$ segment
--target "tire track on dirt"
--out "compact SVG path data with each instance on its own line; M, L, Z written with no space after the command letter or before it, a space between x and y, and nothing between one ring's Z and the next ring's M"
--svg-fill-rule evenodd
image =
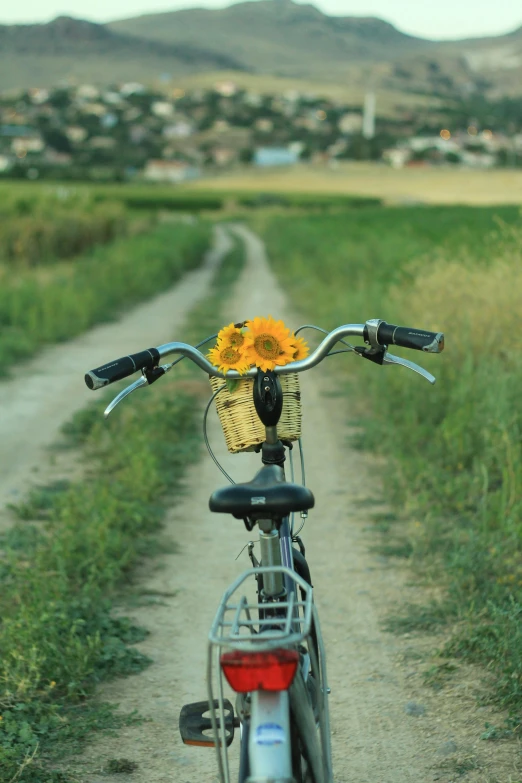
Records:
M324 368L302 376L307 482L316 495L316 506L303 531L326 643L331 695L335 783L417 783L433 779L428 770L434 752L429 753L419 720L405 714L410 694L396 663L398 641L380 630L383 595L388 601L400 595L401 579L394 569L384 569L368 551L368 510L361 515L360 501L371 501L375 494L372 460L347 447L348 424L342 404L336 407L326 395L332 390L332 379ZM221 595L230 582L250 564L244 552L238 563L234 561L250 537L239 520L209 513L208 496L223 480L206 453L199 464L187 469L184 497L178 498L167 518L165 536L177 545L177 552L165 555L138 575L138 582L144 594L160 596L160 602L131 611L133 620L149 629L151 635L138 647L155 661L150 668L138 675L102 686L99 697L118 703L125 714L136 708L147 720L144 724L123 729L116 740L100 737L69 768L84 783L214 783L217 779L214 750L183 746L178 733L179 710L184 703L205 699L206 639ZM294 327L298 324L267 262L261 241L243 226L235 229L247 245L247 264L230 297L226 322L271 313ZM208 435L226 469L239 481L249 480L260 465L258 455L227 455L217 417L212 416ZM108 759L124 757L139 764L133 775L104 775L103 768ZM231 748L236 756L239 743L235 741Z
M56 470L48 467L48 448L56 439L62 424L94 398L83 382L83 376L86 370L100 365L103 361L126 354L130 351L165 343L182 325L191 309L208 291L216 266L231 247L231 239L224 230L217 226L212 248L207 252L202 267L188 273L171 289L130 310L116 322L98 326L69 342L43 348L37 357L13 369L13 377L0 383L0 529L8 523L8 516L5 512L5 504L15 502L26 494L31 476L41 482L51 475L56 475ZM71 462L68 456L64 463Z

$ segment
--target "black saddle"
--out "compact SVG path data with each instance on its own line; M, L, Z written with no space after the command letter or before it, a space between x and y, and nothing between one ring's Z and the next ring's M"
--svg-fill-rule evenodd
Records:
M265 465L256 475L251 482L235 484L215 491L209 499L209 509L214 512L231 514L238 519L243 519L247 517L256 519L271 518L280 519L295 511L303 511L314 507L314 497L311 491L304 486L285 482L283 469L277 465Z

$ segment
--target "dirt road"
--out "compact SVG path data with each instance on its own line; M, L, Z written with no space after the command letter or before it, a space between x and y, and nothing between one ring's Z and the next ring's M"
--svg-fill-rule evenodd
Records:
M397 665L398 642L380 630L381 595L389 602L399 593L402 577L368 554L368 534L359 501L371 502L374 491L370 461L346 447L347 425L342 408L327 396L331 381L317 370L303 378L304 428L308 482L316 496L316 506L303 532L328 652L335 779L337 783L418 783L435 778L428 772L438 745L447 739L445 729L426 740L426 718L411 714L412 693ZM122 731L118 740L98 739L72 767L82 782L210 783L216 780L214 751L182 746L177 727L180 707L187 702L205 699L206 637L222 591L249 564L245 553L234 562L249 537L239 521L208 512L208 496L224 481L207 455L186 476L186 492L168 516L167 535L178 544L178 552L166 555L140 579L144 592L159 597L159 602L131 612L134 619L148 628L151 636L138 647L154 659L154 664L140 675L103 686L101 696L120 704L123 711L137 710L151 721ZM230 298L227 322L254 315L273 313L295 327L296 323L266 260L261 242L245 229L239 229L248 247L248 263ZM258 467L258 456L226 454L219 424L214 418L209 433L228 471L238 480L248 480ZM107 759L124 757L139 764L133 775L101 776Z
M26 492L32 477L39 479L47 473L48 456L45 451L54 441L61 425L94 398L82 380L86 370L133 351L167 342L182 324L193 305L205 295L212 278L214 268L230 247L230 237L218 227L213 249L209 251L202 267L186 275L181 282L170 290L131 310L116 322L99 326L71 341L43 349L36 358L13 370L12 378L0 384L0 529L5 516L2 512L8 502L14 502Z
M328 653L335 783L415 783L465 781L469 783L512 782L510 754L499 760L502 749L496 743L494 760L476 743L485 720L491 720L489 708L477 706L473 677L462 670L457 684L438 692L421 684L432 641L393 636L380 630L382 619L395 603L415 599L419 588L408 586L406 569L369 551L376 535L368 530L371 511L381 510L375 460L349 449L346 409L328 370L318 368L302 377L307 480L317 499L303 532ZM235 561L249 537L240 521L208 512L208 497L224 480L206 453L199 464L189 468L185 480L186 492L175 501L166 521L165 535L177 548L150 563L137 577L144 604L129 614L151 633L138 647L154 661L143 673L101 686L99 697L118 703L125 714L137 709L146 722L120 730L118 738L95 736L83 756L68 761L66 769L81 783L216 783L215 751L182 745L177 728L181 705L205 698L206 639L220 596L228 584L249 565L245 552ZM20 487L25 472L34 464L60 423L87 399L81 380L82 371L105 358L168 337L194 301L203 294L211 273L208 267L191 276L166 298L161 318L157 304L137 310L127 323L96 330L73 344L53 349L47 356L61 357L56 374L49 374L49 358L41 357L22 376L35 383L25 402L11 401L5 384L0 391L13 410L2 425L8 437L16 438L11 420L24 414L23 451L2 487ZM298 324L268 265L261 242L246 229L238 229L249 250L247 264L231 295L226 322L271 313L294 327ZM227 470L239 481L250 479L259 465L256 455L227 455L218 420L213 416L208 434ZM125 758L138 764L133 774L105 774L108 760ZM25 387L18 377L9 388L22 392ZM102 336L114 328L111 346ZM219 246L222 251L227 239L219 232ZM59 402L49 399L55 392L62 395ZM237 755L238 741L230 749ZM12 453L3 451L3 462Z

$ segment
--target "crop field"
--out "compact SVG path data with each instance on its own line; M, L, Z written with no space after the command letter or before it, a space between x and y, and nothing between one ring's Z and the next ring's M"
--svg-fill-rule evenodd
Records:
M446 332L446 350L440 357L401 352L438 376L435 388L401 368L378 368L345 356L333 359L349 384L351 411L364 428L361 446L386 456L385 486L403 523L385 525L388 545L392 539L402 555L410 557L426 584L442 586L430 607L412 607L393 622L404 631L449 624L452 634L446 650L484 663L495 676L497 697L519 717L522 709L522 401L522 343L518 326L522 285L522 223L517 208L416 207L367 210L356 214L258 219L255 223L265 240L275 270L303 314L325 328L375 317L397 323Z
M379 198L324 191L310 192L303 190L265 189L255 186L255 181L247 180L241 188L227 188L223 186L224 180L204 179L198 186L138 183L134 184L113 184L93 185L82 183L67 186L57 185L38 185L16 181L7 185L0 182L0 215L10 218L28 213L37 218L45 204L46 216L52 215L53 224L57 224L60 215L73 219L80 209L84 221L87 215L101 215L108 211L124 219L123 226L137 224L136 232L145 220L153 220L160 211L210 214L223 210L265 207L269 206L302 209L330 209L352 207L376 206L382 202Z
M324 194L379 198L394 204L422 202L429 204L467 204L471 205L506 204L522 204L522 171L497 169L488 171L473 170L448 167L416 167L397 170L381 164L343 162L330 169L323 165L302 164L291 167L237 171L198 181L190 186L190 190L202 189L208 192L238 190L279 193Z

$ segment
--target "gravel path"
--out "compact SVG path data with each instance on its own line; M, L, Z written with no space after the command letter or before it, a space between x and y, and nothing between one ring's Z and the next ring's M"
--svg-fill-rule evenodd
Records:
M230 237L218 227L213 249L209 251L202 267L188 274L170 290L129 311L116 322L99 326L68 342L44 348L37 357L14 368L12 378L0 384L0 527L6 523L5 505L18 499L26 493L30 477L37 471L40 482L47 472L48 457L46 450L55 441L60 427L75 412L93 400L93 395L84 384L83 377L86 370L100 365L107 360L168 341L179 329L193 305L207 293L215 266L230 247Z

